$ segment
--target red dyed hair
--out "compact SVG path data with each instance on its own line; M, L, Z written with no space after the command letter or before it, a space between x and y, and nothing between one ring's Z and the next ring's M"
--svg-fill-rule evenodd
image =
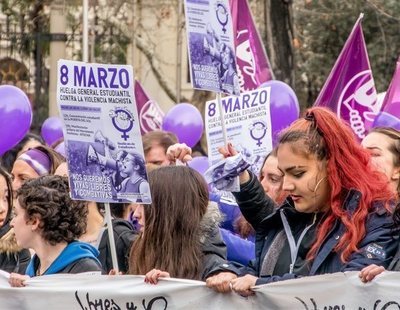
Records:
M341 261L346 262L351 254L357 251L359 242L364 238L366 230L365 225L367 217L373 206L374 201L384 201L387 209L389 207L387 202L394 198L387 181L381 173L375 171L370 165L370 154L362 148L355 138L351 129L344 123L337 118L335 114L324 108L315 107L308 110L305 117L297 120L284 132L280 139L280 144L287 143L296 143L296 147L305 148L306 153L315 155L318 160L327 160L327 167L328 181L330 188L330 209L327 215L318 228L316 241L307 255L307 259L313 259L336 220L339 219L345 226L345 233L334 250L341 253ZM358 207L351 218L343 206L349 189L356 189L362 193Z

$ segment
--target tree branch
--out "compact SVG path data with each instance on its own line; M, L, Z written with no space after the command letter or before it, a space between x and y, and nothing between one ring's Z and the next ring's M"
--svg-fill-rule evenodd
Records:
M143 39L139 36L135 36L136 46L145 56L147 60L148 60L153 73L158 81L161 87L172 101L177 102L177 98L176 95L173 90L169 86L167 81L164 77L160 69L157 64L157 61L154 56L152 52L148 49L145 47L147 46ZM181 101L184 102L188 102L188 99L184 97L181 97Z

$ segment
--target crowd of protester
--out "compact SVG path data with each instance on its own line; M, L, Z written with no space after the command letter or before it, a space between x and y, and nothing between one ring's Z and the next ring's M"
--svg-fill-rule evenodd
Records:
M322 108L313 108L280 134L279 142L270 154L266 154L259 177L249 169L239 173L240 191L229 193L211 188L200 173L189 167L175 164L177 160L186 163L192 159L192 149L178 142L174 134L161 131L150 132L143 136L143 142L148 180L152 198L152 204L111 204L114 240L118 261L118 272L122 274L145 275L145 283L156 284L160 278L171 277L205 281L208 287L222 293L234 291L246 297L253 294L252 286L308 276L347 271L358 271L362 282L370 281L385 270L400 271L399 227L400 223L400 132L392 128L373 128L361 143L355 138L350 128L332 113ZM77 201L70 198L66 159L33 134L28 134L21 142L1 157L0 178L0 269L11 273L9 282L13 287L25 286L27 278L58 273L77 273L88 272L115 274L111 258L111 247L102 204L91 201ZM229 143L219 151L225 158L237 155L236 147Z

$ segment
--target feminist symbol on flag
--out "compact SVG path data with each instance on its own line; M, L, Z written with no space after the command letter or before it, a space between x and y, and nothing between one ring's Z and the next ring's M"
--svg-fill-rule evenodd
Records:
M236 55L238 59L244 62L242 69L246 75L250 77L253 84L257 86L256 76L255 78L256 73L256 69L255 58L252 50L251 47L249 39L246 39L238 44L236 47ZM243 34L247 34L248 37L248 30L243 30L239 32L238 31L237 39L239 42L239 37ZM239 69L240 71L240 67L239 65ZM244 80L243 83L244 85Z
M140 123L142 131L146 133L152 131L161 129L162 122L164 114L155 101L151 100L148 100L141 109L140 112Z
M349 121L351 127L355 134L362 140L365 136L366 129L365 126L365 121L370 113L378 113L376 103L377 96L371 70L365 70L358 73L351 78L344 88L339 98L337 113L338 117Z

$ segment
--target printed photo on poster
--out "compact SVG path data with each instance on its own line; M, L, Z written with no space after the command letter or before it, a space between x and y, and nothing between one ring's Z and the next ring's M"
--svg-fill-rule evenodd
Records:
M186 0L185 4L190 66L191 79L194 88L239 95L240 91L239 78L238 79L232 24L232 20L228 1L214 0L207 1L193 0Z

